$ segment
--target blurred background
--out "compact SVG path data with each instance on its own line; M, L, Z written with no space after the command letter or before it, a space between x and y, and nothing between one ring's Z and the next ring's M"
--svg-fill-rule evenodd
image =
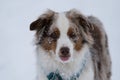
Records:
M54 10L58 12L61 12L69 10L73 8L75 8L81 11L83 14L88 15L93 15L99 18L103 23L105 27L105 29L108 35L109 41L109 47L112 60L112 80L119 80L120 78L120 31L120 0L0 0L0 80L35 80L36 74L36 62L35 51L35 47L33 42L34 32L29 31L29 27L30 23L36 19L39 15L48 9L50 9Z

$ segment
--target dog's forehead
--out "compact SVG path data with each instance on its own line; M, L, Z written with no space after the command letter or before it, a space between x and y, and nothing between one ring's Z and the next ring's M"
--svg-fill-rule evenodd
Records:
M78 16L78 12L73 10L70 11L62 12L61 13L55 12L53 18L52 23L53 24L48 27L50 27L49 32L53 32L56 28L59 30L60 34L67 34L67 32L70 31L68 30L72 28L74 30L76 28L78 28L76 24L77 23L75 23L72 21L74 17L75 19L77 14Z
M59 13L57 16L56 22L56 26L59 30L61 32L64 34L65 32L66 34L70 26L70 23L67 17L66 18L66 13Z

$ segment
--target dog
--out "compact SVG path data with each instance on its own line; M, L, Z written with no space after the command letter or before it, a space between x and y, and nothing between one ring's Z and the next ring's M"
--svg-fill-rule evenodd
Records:
M35 39L37 58L37 76L38 74L37 80L110 80L111 76L111 60L108 49L108 42L106 33L100 20L93 16L86 16L82 14L82 13L75 9L74 9L61 13L50 10L48 10L40 16L37 20L33 21L30 25L30 30L36 32L35 35Z

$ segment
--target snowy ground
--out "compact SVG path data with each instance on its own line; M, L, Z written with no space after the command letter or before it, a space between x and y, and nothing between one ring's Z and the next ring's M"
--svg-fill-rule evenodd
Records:
M76 8L86 15L94 15L96 16L104 23L105 27L106 30L108 34L109 40L110 51L112 59L112 69L113 73L112 80L119 80L120 76L120 72L119 74L120 68L120 56L119 52L120 48L120 33L119 29L120 25L120 19L119 21L120 15L120 1L118 0L90 0L92 1L88 0L0 0L0 80L35 80L35 75L36 77L35 70L35 56L33 42L32 43L34 32L29 32L29 24L34 20L44 11L49 8L51 9L59 12L68 10L72 8Z

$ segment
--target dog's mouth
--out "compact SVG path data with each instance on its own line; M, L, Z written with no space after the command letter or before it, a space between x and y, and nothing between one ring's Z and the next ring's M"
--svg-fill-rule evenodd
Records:
M66 55L68 56L60 56L60 59L63 61L68 61L70 57L70 55Z

